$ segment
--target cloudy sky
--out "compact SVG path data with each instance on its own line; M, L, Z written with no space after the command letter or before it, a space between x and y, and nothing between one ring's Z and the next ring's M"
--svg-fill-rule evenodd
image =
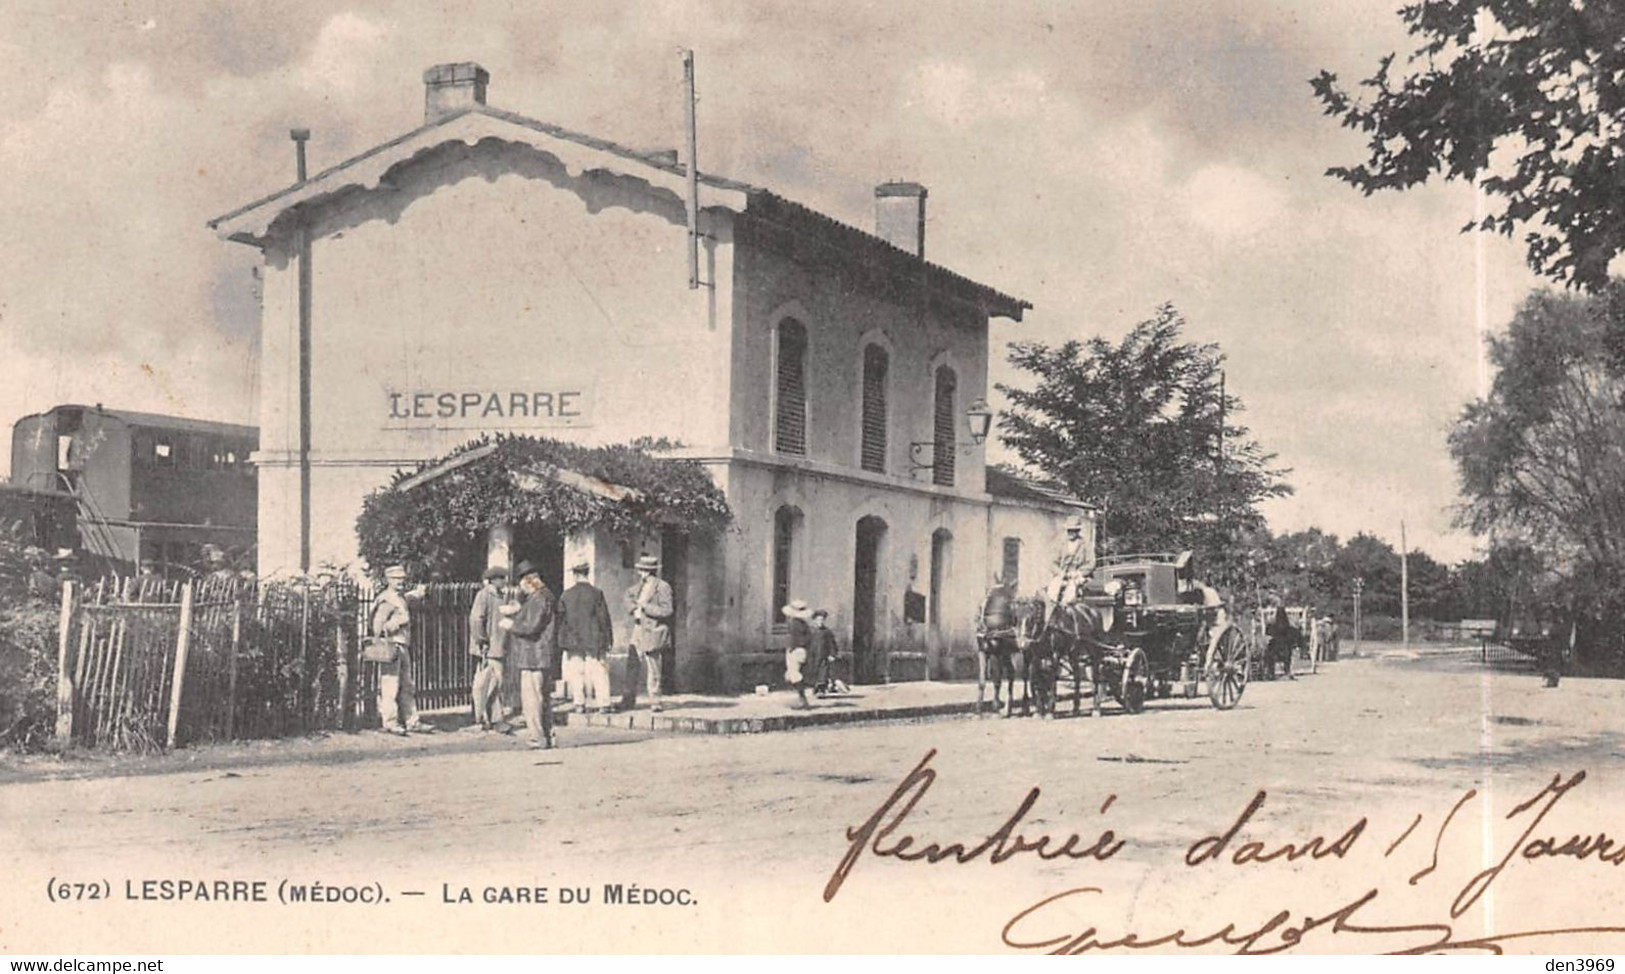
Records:
M1219 342L1229 356L1229 388L1246 402L1245 421L1292 472L1298 495L1267 508L1277 531L1317 525L1345 536L1364 529L1395 541L1403 518L1413 544L1449 561L1471 554L1472 540L1449 529L1455 486L1444 437L1459 408L1482 389L1481 329L1500 327L1534 281L1514 244L1456 232L1475 210L1471 190L1455 186L1369 199L1321 175L1328 165L1357 161L1360 141L1321 115L1307 82L1323 66L1352 81L1365 76L1383 52L1406 47L1391 0L1079 0L1062 3L644 3L386 3L7 0L0 8L0 63L8 68L0 121L0 362L1 457L15 416L75 401L253 423L257 392L252 250L216 240L204 221L291 181L290 126L312 127L311 164L318 169L420 124L423 68L440 61L475 60L491 71L490 104L639 147L678 146L682 120L680 47L697 51L702 168L765 185L853 224L870 224L874 182L914 178L930 187L929 257L1037 305L1022 324L996 323L993 342L1120 335L1166 300L1187 313L1193 339Z

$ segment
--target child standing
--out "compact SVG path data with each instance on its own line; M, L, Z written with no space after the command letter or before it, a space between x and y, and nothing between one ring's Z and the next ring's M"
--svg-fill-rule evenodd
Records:
M815 661L820 678L815 689L816 695L821 697L837 693L848 693L850 688L842 678L845 666L838 667L838 663L844 662L836 636L827 626L829 611L821 608L813 612L810 657L809 662Z

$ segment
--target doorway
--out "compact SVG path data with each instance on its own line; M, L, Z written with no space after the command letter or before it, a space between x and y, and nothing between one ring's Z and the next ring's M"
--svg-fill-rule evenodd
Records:
M519 524L515 529L512 546L514 569L521 561L530 561L537 567L543 581L555 597L562 592L564 581L564 539L562 534L546 523Z
M873 683L881 680L884 672L878 629L880 588L879 582L887 525L880 517L866 516L857 521L855 537L854 585L851 646L853 655L855 682Z
M662 685L669 692L677 692L678 656L686 648L683 636L683 623L686 617L689 535L671 528L662 529L661 540L662 576L671 587L673 596L673 613L670 623L670 651L662 654Z
M951 568L952 544L952 533L946 529L938 529L931 535L931 543L929 573L929 603L928 618L930 627L933 633L939 633L943 627L942 602L945 584Z

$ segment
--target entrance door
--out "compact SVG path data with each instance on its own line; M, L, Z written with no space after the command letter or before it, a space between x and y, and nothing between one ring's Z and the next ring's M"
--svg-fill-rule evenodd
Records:
M673 598L673 614L670 625L672 650L662 655L662 673L663 687L673 692L679 689L676 682L678 654L685 651L682 623L686 616L686 602L688 547L689 538L686 534L668 528L662 531L662 576L672 588Z
M564 581L564 538L555 528L545 524L527 524L516 527L513 542L513 559L515 569L521 561L529 561L536 565L544 582L555 597L562 592Z
M854 665L854 680L863 683L877 682L883 677L884 669L878 637L879 605L879 575L887 526L881 518L868 516L857 521L854 569L853 626L851 641Z

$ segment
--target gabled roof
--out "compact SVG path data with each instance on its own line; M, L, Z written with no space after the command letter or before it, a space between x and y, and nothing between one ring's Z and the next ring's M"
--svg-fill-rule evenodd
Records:
M1096 507L1059 487L1016 475L1004 470L991 466L986 468L986 491L995 498L1022 501L1048 506L1058 506L1082 510L1095 511Z
M319 200L349 187L374 188L396 166L449 141L458 140L473 145L486 138L525 141L557 157L573 173L601 169L609 159L630 163L650 184L682 198L686 195L687 168L670 154L643 152L606 140L488 106L480 105L447 115L318 172L312 176L210 220L207 225L225 239L261 246L272 223L283 213L303 203ZM902 250L879 237L780 196L764 188L701 171L696 180L711 191L705 202L708 209L716 206L840 238L844 244L863 249L895 272L913 271L935 286L970 294L986 312L1019 320L1032 305Z

